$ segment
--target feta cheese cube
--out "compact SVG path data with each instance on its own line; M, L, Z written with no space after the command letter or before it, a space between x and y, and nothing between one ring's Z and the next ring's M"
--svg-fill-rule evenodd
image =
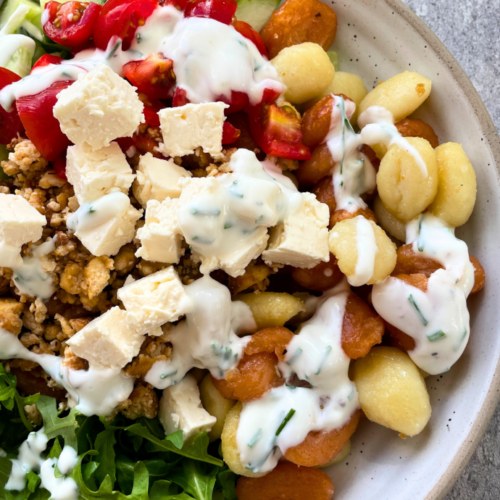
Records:
M262 254L264 260L268 265L281 264L302 268L313 268L321 262L329 262L328 235L329 210L327 205L320 203L312 193L302 193L302 204L296 212L290 215L281 223L271 229L268 248Z
M69 229L75 233L85 247L95 256L109 256L116 255L122 246L132 241L135 235L135 223L142 215L142 210L137 210L131 205L129 197L123 193L118 191L104 196L93 202L84 203L77 211L68 218L67 225Z
M137 329L137 325L134 316L118 307L114 307L105 313L92 321L67 341L73 352L78 356L88 361L92 367L121 368L131 361L138 354L145 337Z
M183 285L174 268L171 266L125 286L118 290L118 296L127 310L135 316L142 332L147 333L168 322L176 321L192 309L192 301L186 293Z
M28 242L35 242L42 237L42 229L46 222L46 217L38 212L25 198L19 195L7 194L0 193L0 265L4 267L15 267L22 264L22 259L20 255L21 247Z
M166 436L178 430L182 430L185 441L204 431L210 431L217 420L214 416L210 415L203 407L201 402L200 393L196 380L193 375L187 374L182 381L165 389L160 400L158 417L165 430Z
M147 205L145 225L137 231L137 237L141 242L141 246L136 253L136 256L152 262L159 262L173 264L178 263L183 252L181 245L182 241L182 233L179 226L178 219L178 213L179 200L168 198L161 202L154 200L150 200Z
M77 198L80 204L89 201L93 201L113 191L120 191L127 194L135 177L123 153L117 143L112 143L107 147L94 151L87 145L76 145L68 148L67 153L66 173L68 180L73 186Z
M183 177L191 177L192 173L177 165L171 160L164 160L153 157L152 153L148 153L141 157L137 171L137 178L133 186L133 192L136 199L140 202L143 207L146 207L148 201L151 200L163 201L167 197L174 198L178 198L181 192L181 188L178 184L179 179Z
M94 152L110 145L111 140L121 137L131 137L139 125L144 121L143 104L140 100L135 88L104 64L99 64L89 72L80 74L77 81L59 93L53 111L54 115L59 121L62 130L73 143L79 145L88 144Z
M204 152L210 154L215 158L221 157L223 124L225 119L224 110L228 106L220 101L216 103L190 104L179 107L162 109L159 114L163 139L162 151L167 155L174 157L192 154L197 147L201 146Z

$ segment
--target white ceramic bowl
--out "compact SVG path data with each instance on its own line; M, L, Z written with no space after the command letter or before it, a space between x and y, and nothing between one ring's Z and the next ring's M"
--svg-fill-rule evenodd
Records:
M469 300L472 319L471 342L460 360L446 375L429 378L427 382L433 410L430 422L424 432L415 438L403 440L394 432L364 420L352 440L352 452L345 462L327 470L335 483L335 498L339 500L432 500L442 498L451 487L469 460L485 430L500 397L500 309L498 300L500 273L497 261L500 229L500 188L499 184L500 142L495 128L480 98L458 63L434 34L412 11L398 0L323 0L336 11L339 23L337 38L332 48L339 52L341 69L362 76L369 90L379 82L405 70L413 70L433 79L432 96L416 114L431 124L442 142L461 142L476 170L478 185L477 203L471 219L457 234L468 243L471 253L479 258L486 270L486 288Z

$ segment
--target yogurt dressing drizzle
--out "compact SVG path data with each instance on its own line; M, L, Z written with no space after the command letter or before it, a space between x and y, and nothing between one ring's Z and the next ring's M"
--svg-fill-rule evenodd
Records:
M435 375L447 371L461 356L467 344L470 333L470 320L466 300L474 284L474 268L470 261L466 243L456 238L453 229L431 214L424 214L407 224L407 243L413 244L413 250L440 263L444 268L433 273L428 281L428 287L426 293L391 276L383 283L374 285L372 294L373 306L384 319L414 339L417 347L408 353L417 366L431 375Z
M231 156L230 166L232 173L202 181L209 188L186 203L182 194L180 199L181 205L178 214L180 227L186 241L197 254L210 260L204 262L201 271L205 273L216 267L216 261L245 248L252 247L254 241L264 247L267 240L267 228L277 225L302 205L302 197L290 180L281 175L280 178L274 176L273 165L265 165L258 161L254 153L241 148ZM196 182L188 178L180 182L188 184ZM266 172L266 167L271 173Z
M191 368L195 367L209 370L214 377L223 378L225 373L236 366L250 337L240 338L234 333L249 327L248 313L239 319L233 313L233 304L238 304L237 311L242 311L239 303L232 303L229 290L223 285L217 282L207 275L184 288L186 292L193 302L193 311L185 315L186 319L170 329L169 340L173 346L172 356L169 360L156 362L151 368L144 379L158 389L164 389L179 382Z
M357 247L357 260L354 275L348 277L348 282L353 286L361 286L367 283L373 275L376 255L378 251L378 248L376 243L374 230L370 222L362 216L355 217L356 223Z
M211 19L194 18L184 18L182 14L172 6L164 6L156 9L143 26L138 29L130 49L126 51L121 50L121 40L115 38L111 40L106 51L91 49L79 52L73 59L64 61L58 65L50 65L38 68L30 75L0 91L0 105L9 111L14 100L24 96L37 94L58 81L76 80L79 74L89 71L99 64L106 64L118 74L123 77L122 67L127 62L145 59L150 55L159 52L174 61L174 70L178 86L186 91L188 99L193 103L208 102L216 102L222 95L230 98L232 90L248 93L251 104L260 103L265 88L271 88L280 93L285 91L276 71L269 61L263 58L253 43L246 39L233 28Z
M303 442L310 431L323 430L329 431L340 427L347 423L358 406L357 393L354 384L348 377L349 359L342 349L342 327L348 293L348 284L344 281L336 287L323 295L316 313L310 320L303 324L299 334L294 337L287 347L287 356L284 362L279 362L279 369L288 381L293 375L310 384L312 388L296 387L287 384L271 390L260 399L243 404L237 434L237 443L242 463L250 470L257 472L264 472L272 470L286 450Z
M46 449L48 441L43 428L38 431L30 433L27 439L21 445L19 451L18 458L12 460L12 467L8 481L4 488L7 490L16 490L20 491L25 488L26 480L26 474L31 471L38 472L41 478L41 485L51 493L51 499L56 500L78 500L78 488L75 481L71 478L64 476L70 473L76 465L78 459L76 450L69 446L65 445L58 459L54 458L44 460L41 455ZM63 477L55 478L55 468L56 464Z

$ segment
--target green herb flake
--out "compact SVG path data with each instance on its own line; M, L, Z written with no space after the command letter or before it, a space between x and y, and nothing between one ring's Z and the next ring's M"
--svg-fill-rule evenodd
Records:
M173 376L177 374L178 370L174 370L174 371L169 373L165 373L160 376L160 379L164 380L165 379Z
M290 410L281 423L276 432L275 436L279 436L281 432L282 432L284 428L294 415L296 412L296 410L294 409L290 409Z
M431 342L435 342L441 339L446 337L446 334L441 330L439 330L439 331L433 334L427 336L428 340Z
M300 348L298 348L292 356L286 363L290 366L298 359L303 352L304 351Z
M315 375L319 375L329 355L332 350L332 346L327 346L326 350L325 348L325 353L323 358L316 372L315 371Z
M408 298L408 299L411 304L415 309L420 319L424 326L426 326L428 325L428 321L424 316L420 310L412 294L410 294Z
M262 436L262 429L258 429L258 430L253 437L249 441L247 446L250 448L252 448Z
M92 213L96 212L96 209L91 205L88 210L88 213Z

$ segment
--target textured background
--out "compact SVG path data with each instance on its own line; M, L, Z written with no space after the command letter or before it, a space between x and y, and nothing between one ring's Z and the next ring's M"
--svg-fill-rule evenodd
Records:
M500 0L402 0L416 12L437 35L452 53L466 72L482 98L498 130L500 131ZM466 469L445 500L500 500L500 406L499 406L482 441Z

